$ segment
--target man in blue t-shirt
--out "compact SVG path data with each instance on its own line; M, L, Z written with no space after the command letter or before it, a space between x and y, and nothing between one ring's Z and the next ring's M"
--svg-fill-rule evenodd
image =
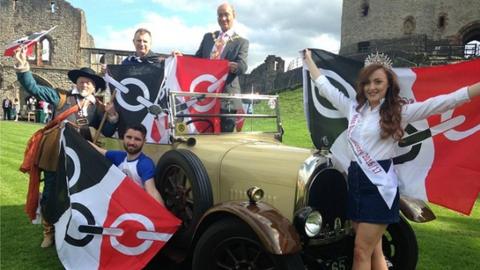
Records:
M162 199L160 194L156 188L154 180L155 166L153 160L147 156L141 151L146 141L146 128L141 124L128 126L123 137L123 142L125 151L111 150L103 149L91 143L97 150L109 159L112 163L118 167L136 183L155 199L163 205L164 205L163 199Z

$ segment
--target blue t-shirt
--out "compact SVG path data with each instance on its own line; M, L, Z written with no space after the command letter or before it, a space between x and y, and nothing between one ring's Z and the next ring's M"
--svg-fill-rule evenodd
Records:
M143 188L145 181L154 177L155 173L155 166L153 160L144 154L142 153L134 160L127 160L127 152L123 151L108 150L105 155L112 163L122 170L122 171Z

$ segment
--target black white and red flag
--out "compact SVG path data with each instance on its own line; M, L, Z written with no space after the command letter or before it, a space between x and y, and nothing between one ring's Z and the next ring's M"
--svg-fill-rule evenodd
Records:
M440 115L432 116L425 120L410 123L406 128L406 135L398 146L397 156L393 159L399 179L399 186L401 194L435 203L466 214L470 213L480 192L480 160L477 153L480 148L480 115L478 111L480 100L476 99ZM408 101L422 101L430 97L451 92L480 81L480 59L460 63L440 66L408 68L393 68L399 80L401 90L400 95ZM320 96L309 76L308 72L304 67L304 103L307 120L313 143L317 148L328 147L345 170L349 161L345 155L349 150L346 139L347 120L327 100ZM314 61L331 83L347 96L354 99L356 77L363 64L322 50L312 49L312 56Z
M119 114L118 131L119 137L122 137L128 125L134 123L142 123L147 129L147 133L146 138L148 143L160 143L164 144L169 143L170 135L168 124L168 117L165 111L167 104L167 93L162 86L164 75L164 70L163 65L159 64L144 64L124 65L108 65L105 79L108 83L110 88L115 94L115 99L114 101L116 109Z
M44 36L57 27L55 26L47 30L45 30L38 32L33 33L27 36L21 38L14 41L8 45L4 52L4 56L13 56L15 51L18 47L23 46L27 48L27 55L30 56L33 54L33 48L36 43Z
M157 252L163 247L180 225L180 221L98 152L71 127L67 124L61 132L59 159L55 191L49 200L46 215L55 223L55 241L58 257L66 269L142 269Z
M185 92L208 93L223 93L226 79L228 72L228 60L215 60L184 56L178 56L176 57L167 59L166 68L166 79L165 84L166 88L172 91ZM221 106L219 98L208 98L198 99L198 97L183 97L183 103L187 105L184 111L185 114L219 114ZM220 121L219 117L186 117L186 123L192 122L187 126L189 133L198 133L209 132L220 133ZM208 121L201 121L204 119L208 119Z

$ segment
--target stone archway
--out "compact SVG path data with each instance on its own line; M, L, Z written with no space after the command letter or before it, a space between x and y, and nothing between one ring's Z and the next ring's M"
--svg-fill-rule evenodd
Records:
M459 34L460 39L462 43L465 47L465 52L466 56L472 56L472 54L476 56L480 56L480 21L476 21L466 25L460 29Z

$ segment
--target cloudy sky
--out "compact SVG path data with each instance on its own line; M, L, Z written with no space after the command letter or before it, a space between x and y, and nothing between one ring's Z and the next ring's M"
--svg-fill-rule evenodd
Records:
M138 27L145 27L152 31L154 52L169 53L173 49L177 49L185 53L194 53L197 49L204 33L219 29L216 19L216 7L223 1L186 0L67 0L74 6L84 10L87 18L88 32L94 36L96 47L103 48L133 50L132 40L134 32ZM250 43L249 52L249 71L263 62L266 56L272 54L282 57L286 62L286 66L297 56L299 50L306 47L319 48L338 53L340 42L341 0L296 0L292 1L282 0L233 0L229 2L236 8L237 18L235 28L239 34L249 39Z

